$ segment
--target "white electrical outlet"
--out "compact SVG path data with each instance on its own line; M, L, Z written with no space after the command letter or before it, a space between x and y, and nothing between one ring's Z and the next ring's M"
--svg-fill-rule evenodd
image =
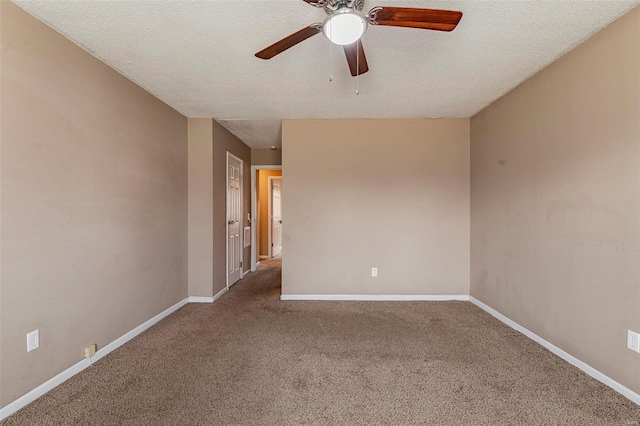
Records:
M628 330L627 339L627 348L636 352L640 353L640 334L634 332L630 330Z
M371 276L373 277L377 277L378 275L378 268L376 267L372 267L371 272Z
M39 347L39 330L35 330L27 334L27 352L33 351Z

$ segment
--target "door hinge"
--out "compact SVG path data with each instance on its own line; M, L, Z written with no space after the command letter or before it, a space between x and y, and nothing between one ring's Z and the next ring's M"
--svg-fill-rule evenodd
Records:
M239 266L242 267L243 265L243 261L242 263L241 261Z

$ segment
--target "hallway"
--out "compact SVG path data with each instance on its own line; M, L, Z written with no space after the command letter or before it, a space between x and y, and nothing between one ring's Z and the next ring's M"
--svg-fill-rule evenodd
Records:
M2 423L6 425L75 424L201 424L258 424L262 425L305 424L543 424L625 424L640 419L640 407L556 357L537 344L467 302L280 302L281 259L268 260L213 304L189 304Z

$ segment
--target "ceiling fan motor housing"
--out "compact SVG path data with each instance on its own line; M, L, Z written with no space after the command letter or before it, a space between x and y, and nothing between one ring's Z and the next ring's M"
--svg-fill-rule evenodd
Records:
M324 7L325 11L329 16L338 10L343 8L347 8L355 10L362 11L364 7L364 0L326 0Z

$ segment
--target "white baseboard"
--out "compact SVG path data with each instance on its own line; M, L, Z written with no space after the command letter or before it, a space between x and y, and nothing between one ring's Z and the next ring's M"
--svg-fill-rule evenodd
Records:
M199 296L189 296L188 299L188 303L211 303L214 301L213 297Z
M188 299L186 298L179 302L140 325L117 339L98 350L90 359L92 364L96 362L108 354L122 345L148 329L152 326L188 303Z
M242 277L243 279L249 272L250 274L251 270L246 270L248 271L243 272Z
M213 303L228 291L228 287L225 287L215 295L211 297L199 296L189 296L188 299L188 303Z
M464 295L281 295L281 300L307 300L382 301L446 301L450 300L469 301L504 323L540 344L561 358L580 369L592 377L615 390L640 406L640 395L585 363L576 358L510 319L472 296ZM90 358L83 359L9 404L0 409L0 421L11 415L67 380L85 369L125 343L132 339L158 322L188 303L212 303L228 291L226 287L212 297L205 297L191 296L182 300L99 350Z
M640 406L640 395L599 371L578 359L529 330L472 296L470 296L469 301L507 325L523 334L541 345L564 360L578 368L590 376L618 392Z
M0 421L1 421L29 404L75 375L87 368L91 365L89 358L85 358L52 378L44 383L35 388L24 395L8 404L0 409Z
M269 256L267 255L259 255L259 260L265 260L269 259Z
M337 295L321 294L282 294L280 298L282 300L300 300L333 301L469 301L469 295L357 295L341 294Z
M170 307L119 338L103 347L95 353L92 357L83 359L67 369L10 403L0 409L0 421L11 415L67 380L85 369L125 343L132 339L183 306L188 302L188 298L186 298Z

